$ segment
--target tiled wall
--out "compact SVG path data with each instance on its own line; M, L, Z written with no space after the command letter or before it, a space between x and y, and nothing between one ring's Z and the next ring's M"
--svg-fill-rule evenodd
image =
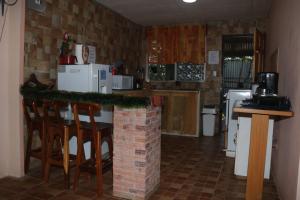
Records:
M207 69L206 76L207 74L207 79L206 83L201 86L205 94L204 97L204 104L219 104L220 99L220 90L222 82L221 69L222 71L222 60L221 62L222 54L222 35L243 34L253 34L256 28L262 31L265 31L265 20L259 19L258 20L246 21L240 21L236 20L228 21L223 21L213 22L208 24L207 41L206 46L207 44L207 51L214 50L218 50L220 53L220 63L217 65L207 65ZM215 77L212 76L213 71L217 71L217 76Z
M26 8L26 15L25 40L25 71L24 75L26 79L32 71L37 74L38 78L44 81L51 79L55 79L56 69L58 63L59 51L64 31L70 33L77 42L96 46L97 59L97 63L111 64L120 59L125 60L125 65L128 69L129 73L135 72L136 67L140 66L145 59L143 57L142 44L144 40L144 31L142 26L137 25L125 18L100 5L93 0L45 0L47 5L46 11L42 13Z
M158 188L160 180L161 143L161 107L156 107L125 109L115 107L114 112L114 139L113 178L113 195L124 198L133 199L146 199Z

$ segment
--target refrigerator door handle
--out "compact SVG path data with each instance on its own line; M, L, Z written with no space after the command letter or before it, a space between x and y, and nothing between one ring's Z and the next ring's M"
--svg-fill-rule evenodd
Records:
M226 129L228 129L229 119L229 109L230 99L226 99L226 124L225 122L226 126Z

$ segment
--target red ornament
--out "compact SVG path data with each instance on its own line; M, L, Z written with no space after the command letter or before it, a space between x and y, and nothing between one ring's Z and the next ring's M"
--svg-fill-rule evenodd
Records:
M67 32L65 32L63 37L64 41L67 41L69 38L69 36Z

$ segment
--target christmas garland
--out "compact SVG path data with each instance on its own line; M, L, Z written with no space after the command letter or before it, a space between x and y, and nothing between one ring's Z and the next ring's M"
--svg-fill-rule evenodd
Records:
M149 97L130 97L122 95L112 94L103 94L92 92L85 92L87 93L79 92L72 92L48 89L44 87L37 87L39 86L32 87L23 85L20 89L20 93L24 98L42 100L54 100L74 102L98 103L102 105L115 105L126 108L143 107L148 107L151 103Z

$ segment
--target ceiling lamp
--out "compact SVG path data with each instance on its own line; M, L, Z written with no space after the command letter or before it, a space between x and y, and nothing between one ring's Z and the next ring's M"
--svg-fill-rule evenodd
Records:
M197 1L198 0L183 0L183 2L188 3L193 3Z

